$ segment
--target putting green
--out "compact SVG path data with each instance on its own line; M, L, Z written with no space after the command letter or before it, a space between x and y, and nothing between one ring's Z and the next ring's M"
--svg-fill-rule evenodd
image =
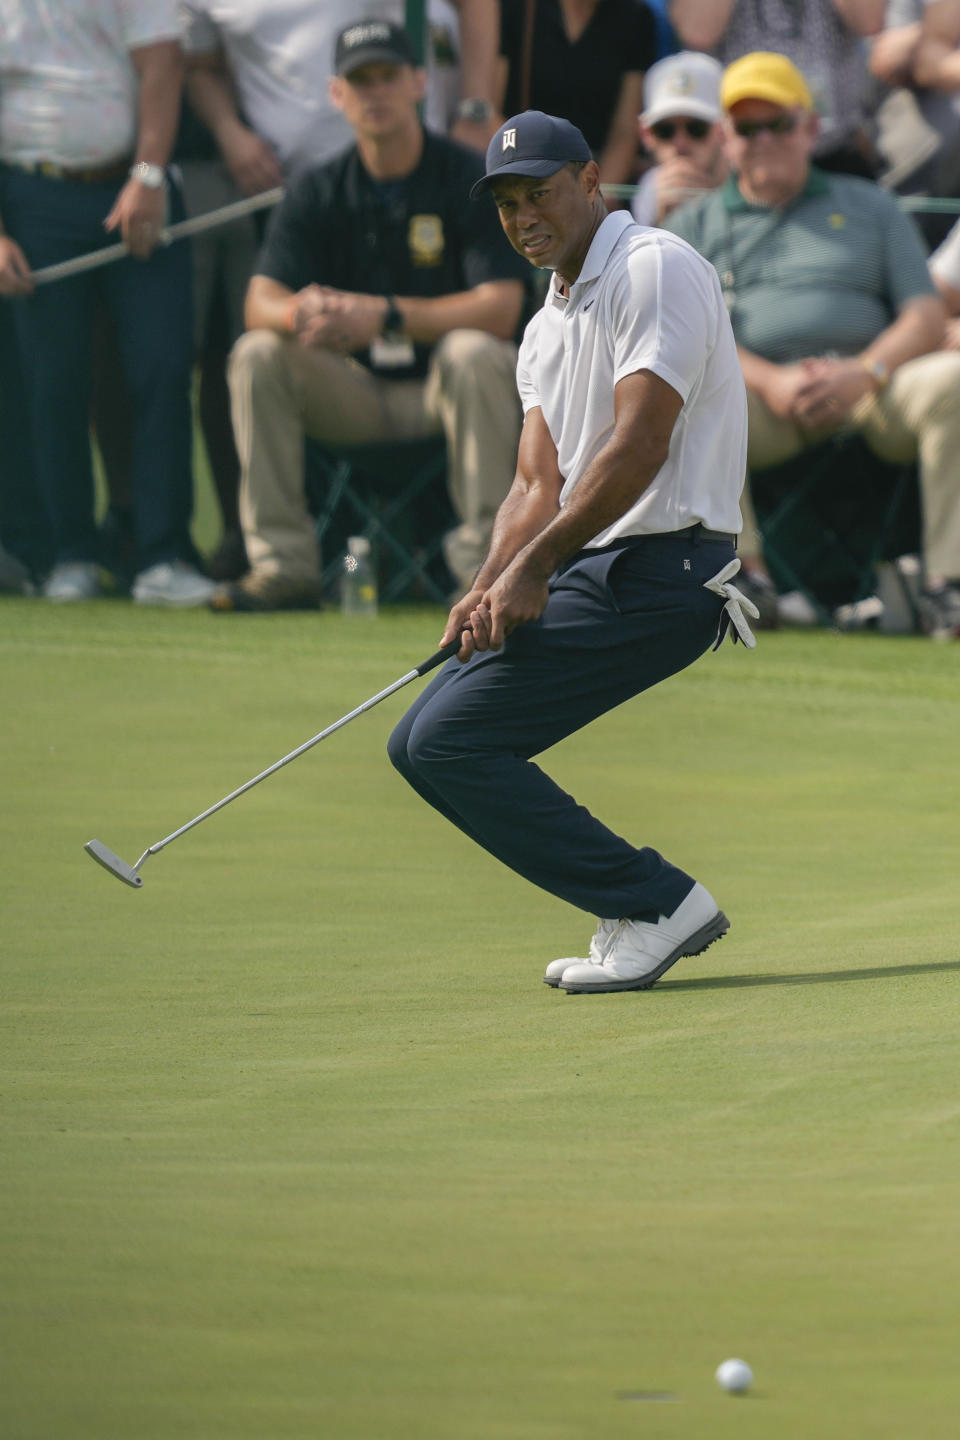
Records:
M591 1440L626 1437L932 1440L956 1436L960 1116L956 994L960 977L955 760L960 722L960 650L919 641L817 634L764 636L755 655L727 648L546 756L548 769L619 830L659 847L708 884L733 921L728 937L645 993L570 998L540 984L544 962L587 943L590 920L520 882L431 814L388 768L383 744L413 685L146 863L139 893L92 865L81 844L95 836L131 864L144 849L431 653L442 625L437 611L392 611L373 623L330 616L246 617L151 613L114 601L75 607L1 601L6 768L0 823L3 958L0 1109L0 1434L7 1440ZM749 1398L723 1395L712 1372L728 1356L743 1356L757 1375Z

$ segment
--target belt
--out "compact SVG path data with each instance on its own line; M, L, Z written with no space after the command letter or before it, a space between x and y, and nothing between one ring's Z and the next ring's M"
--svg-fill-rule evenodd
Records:
M730 543L736 546L738 536L734 533L717 531L705 527L700 521L693 525L673 532L665 532L665 537L690 538L697 542L701 541Z
M51 179L71 181L88 184L96 184L112 182L128 176L131 163L130 156L102 166L73 168L61 166L53 162L43 161L28 163L10 162L13 167L29 174L37 174Z
M705 527L700 521L690 525L670 532L649 532L624 536L601 547L597 547L590 553L602 553L631 544L636 544L663 539L686 539L698 544L703 541L737 544L738 536L730 532L722 532Z

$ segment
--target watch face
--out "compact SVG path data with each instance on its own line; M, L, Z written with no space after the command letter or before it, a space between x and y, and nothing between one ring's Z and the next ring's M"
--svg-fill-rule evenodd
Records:
M144 162L139 162L132 167L131 175L147 188L152 189L161 189L165 182L165 172L161 166Z

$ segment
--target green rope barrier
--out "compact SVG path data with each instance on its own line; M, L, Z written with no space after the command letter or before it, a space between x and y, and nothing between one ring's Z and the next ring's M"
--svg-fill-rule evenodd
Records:
M923 212L935 214L960 214L960 197L904 196L892 195L903 210L910 212ZM639 186L622 184L606 183L601 187L605 193L616 198L631 198L636 192Z

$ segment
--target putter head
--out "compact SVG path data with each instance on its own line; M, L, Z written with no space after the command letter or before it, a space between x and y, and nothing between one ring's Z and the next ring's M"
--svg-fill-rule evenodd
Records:
M143 883L142 878L136 871L99 841L94 839L85 843L84 848L89 855L100 865L124 883L134 888L140 888Z

